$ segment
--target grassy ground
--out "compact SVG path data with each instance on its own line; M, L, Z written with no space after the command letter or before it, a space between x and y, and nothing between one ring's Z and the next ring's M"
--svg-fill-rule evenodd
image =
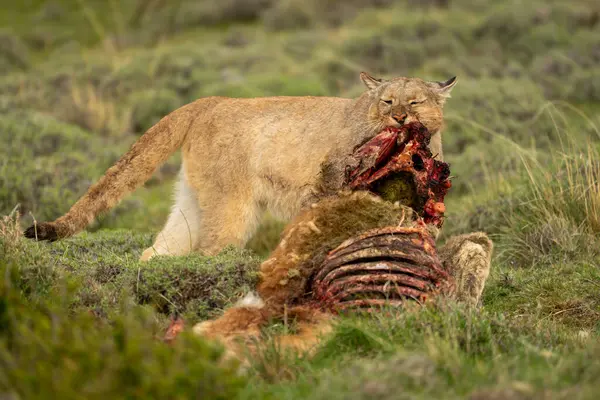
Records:
M0 229L0 393L11 398L79 397L234 398L464 398L483 399L594 398L600 383L600 171L600 6L594 0L552 1L283 0L161 1L30 0L2 6L0 18L0 215L6 215ZM186 334L171 347L158 340L173 313L182 314L189 323L217 315L255 283L258 264L277 241L282 222L269 218L246 250L229 249L215 258L195 256L156 260L141 266L136 259L166 218L179 155L175 155L149 182L78 237L50 245L25 242L17 235L24 224L59 217L143 131L172 109L201 96L331 95L354 96L362 90L357 74L363 69L384 76L405 75L436 79L458 75L460 81L446 107L445 154L456 177L448 199L448 216L443 237L476 230L488 231L496 245L491 275L484 293L483 308L474 312L449 303L399 311L395 317L344 318L311 359L283 353L268 342L245 375L236 375L235 366L218 361L220 349Z

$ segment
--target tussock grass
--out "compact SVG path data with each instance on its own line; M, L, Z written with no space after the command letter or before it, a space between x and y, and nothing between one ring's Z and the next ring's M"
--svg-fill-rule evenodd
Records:
M586 358L599 350L597 344L586 339L573 340L563 331L551 325L538 326L522 324L498 314L481 311L469 310L442 302L425 307L419 306L401 310L385 310L382 314L365 317L348 317L340 321L310 360L300 360L267 345L266 357L256 361L254 373L271 383L263 388L277 398L313 398L366 399L375 397L388 399L403 398L480 398L486 398L496 392L515 393L516 398L534 398L570 396L576 394L582 398L593 398L599 364ZM246 392L257 393L255 388Z
M599 330L600 302L596 292L600 278L600 259L598 235L598 204L600 197L597 177L600 172L600 156L598 152L597 135L586 135L574 130L562 130L556 125L558 142L553 149L542 152L531 152L513 142L508 145L521 160L513 166L510 173L501 172L487 173L484 178L486 192L473 186L472 195L450 200L446 235L483 229L492 235L496 249L491 276L484 295L484 305L493 310L500 310L526 323L538 325L551 321L579 334L586 335ZM581 122L590 123L590 129L597 133L597 126L581 110L576 110ZM568 118L564 113L556 112L552 114L556 120Z
M555 256L571 261L576 256L584 259L596 256L595 247L598 230L598 213L600 194L597 178L600 171L600 157L597 141L598 128L585 114L580 114L580 118L589 122L591 129L597 134L589 136L573 130L562 130L556 125L558 142L553 149L541 150L534 148L528 149L513 141L503 138L504 144L502 148L513 159L507 171L491 172L492 159L480 159L482 176L477 183L483 182L489 190L480 192L474 184L469 189L474 195L464 197L449 216L450 234L477 229L484 229L493 234L499 242L501 250L499 256L507 255L520 265L530 265L558 260ZM556 114L563 118L565 114Z
M104 100L94 87L90 85L86 85L82 87L75 86L71 88L71 96L66 99L63 105L65 112L63 116L64 120L90 131L106 135L113 133L123 134L129 132L132 119L132 110L118 106L113 102Z

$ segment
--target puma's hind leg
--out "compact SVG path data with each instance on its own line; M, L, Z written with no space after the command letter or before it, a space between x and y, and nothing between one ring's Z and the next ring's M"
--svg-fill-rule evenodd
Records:
M197 247L200 235L201 226L201 210L199 206L196 193L187 183L185 175L182 170L176 188L176 199L164 228L157 236L153 245L144 251L139 259L144 262L156 255L187 255Z
M202 225L197 250L207 255L215 255L228 245L232 245L238 248L243 248L258 226L261 213L261 209L255 201L251 194L251 188L247 190L232 190L225 194L221 194L216 198L210 198L211 194L216 192L207 191L206 198L201 198L200 202L202 210Z
M242 248L258 226L260 209L252 197L243 194L250 194L251 190L238 190L224 195L211 188L210 183L205 182L206 187L197 191L191 188L183 173L178 183L176 201L164 229L157 235L154 245L143 252L140 260L145 261L156 255L185 255L195 251L208 255L215 255L229 244ZM217 199L214 193L220 193Z

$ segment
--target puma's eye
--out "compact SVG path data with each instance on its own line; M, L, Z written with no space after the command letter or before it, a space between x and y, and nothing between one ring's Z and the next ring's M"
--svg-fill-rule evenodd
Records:
M392 105L393 104L393 100L382 100L383 102L389 105Z
M413 100L408 103L411 105L413 105L423 103L423 100L419 101L420 100Z

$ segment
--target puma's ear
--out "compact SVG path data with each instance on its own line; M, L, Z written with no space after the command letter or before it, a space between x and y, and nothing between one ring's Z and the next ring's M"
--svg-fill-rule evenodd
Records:
M382 80L378 79L371 76L368 73L364 72L360 72L360 77L363 82L369 90L370 90L377 88L380 84L381 86Z
M455 76L443 82L429 82L429 84L434 90L437 94L443 98L446 98L450 97L450 92L457 82L457 80L456 76Z

